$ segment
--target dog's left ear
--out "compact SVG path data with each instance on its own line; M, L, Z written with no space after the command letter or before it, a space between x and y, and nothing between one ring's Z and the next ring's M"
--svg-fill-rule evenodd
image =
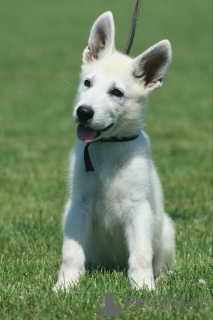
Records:
M139 56L133 61L133 73L134 77L140 80L143 84L147 92L150 92L162 86L163 79L169 66L171 62L171 46L169 40L163 40L150 48L143 53Z
M88 45L84 51L83 56L83 61L84 63L88 63L92 61L94 59L98 59L104 56L104 55L112 53L114 49L114 45L115 29L114 24L113 17L112 13L108 11L101 15L95 22L92 27L90 34Z

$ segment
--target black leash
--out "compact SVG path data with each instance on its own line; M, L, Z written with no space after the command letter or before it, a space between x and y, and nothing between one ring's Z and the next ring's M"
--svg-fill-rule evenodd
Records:
M129 55L133 42L135 33L138 20L140 9L141 4L141 0L138 0L136 4L135 9L133 14L131 26L128 40L124 53L127 55Z
M86 172L90 172L94 171L94 168L91 161L88 148L91 143L102 142L126 142L134 140L137 138L138 138L139 135L135 135L137 136L127 137L122 138L112 137L107 139L103 139L105 138L92 142L88 142L85 147L84 152L84 159Z

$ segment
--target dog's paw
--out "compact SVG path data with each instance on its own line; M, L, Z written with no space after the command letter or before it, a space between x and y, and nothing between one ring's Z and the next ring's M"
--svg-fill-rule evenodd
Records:
M62 281L59 279L56 284L53 288L52 290L55 292L59 292L61 291L65 292L65 291L69 292L72 288L73 287L77 284L78 280L78 279L67 281Z
M149 272L145 274L142 271L140 272L129 273L129 277L132 288L137 289L139 290L144 288L150 290L150 291L155 289L154 277L152 272Z
M62 291L68 291L74 286L78 283L80 276L84 273L77 270L76 270L72 268L67 268L63 266L62 266L59 272L58 280L55 286L54 285L53 291L57 292Z
M63 292L70 291L71 287L73 287L75 283L74 282L64 283L59 280L58 280L56 284L53 288L52 290L57 293L59 292Z
M59 282L58 280L57 282L53 288L52 290L57 293L60 291L65 291L65 289L64 284L60 283Z

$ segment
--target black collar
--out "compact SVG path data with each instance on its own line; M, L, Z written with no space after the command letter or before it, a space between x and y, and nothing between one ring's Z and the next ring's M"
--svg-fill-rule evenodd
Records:
M94 171L93 165L92 165L88 149L90 144L92 143L101 142L125 142L135 140L140 135L136 135L134 136L121 138L113 137L106 139L103 138L99 140L92 142L88 142L85 147L84 152L84 159L86 172Z

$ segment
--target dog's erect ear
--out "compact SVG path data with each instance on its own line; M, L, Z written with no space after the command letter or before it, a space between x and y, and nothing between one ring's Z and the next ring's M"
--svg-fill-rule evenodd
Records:
M115 29L114 24L113 17L111 12L107 12L103 14L95 21L95 22L92 27L90 34L88 45L88 47L84 50L83 57L83 62L86 63L90 62L94 59L98 59L107 54L111 54L114 49L114 45Z
M171 46L169 40L164 40L151 47L135 59L133 63L133 71L134 77L140 80L143 84L145 89L149 92L157 88L162 86L163 79L169 66L171 62Z

